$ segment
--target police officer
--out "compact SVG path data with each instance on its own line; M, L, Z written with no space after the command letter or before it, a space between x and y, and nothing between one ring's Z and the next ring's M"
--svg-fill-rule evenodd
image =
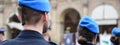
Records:
M5 29L4 28L0 28L0 42L4 41L3 40L4 34Z
M120 45L120 28L114 27L112 30L112 35L111 39L110 39L113 44L114 45Z
M0 45L50 45L44 38L42 34L44 33L42 33L43 31L43 25L49 21L48 15L49 16L48 14L50 10L50 5L49 0L18 0L19 8L18 6L19 17L18 17L21 22L22 20L23 27L24 25L24 30L20 32L20 33L16 38L2 42Z
M94 21L91 17L87 16L85 16L82 18L81 19L79 22L78 28L77 33L78 31L78 38L77 36L78 40L78 43L81 45L95 45L97 37L97 34L99 34L99 29L98 25L95 21L95 19Z

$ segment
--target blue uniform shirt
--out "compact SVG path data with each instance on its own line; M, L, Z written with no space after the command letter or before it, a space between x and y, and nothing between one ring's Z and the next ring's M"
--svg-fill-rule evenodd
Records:
M9 40L1 42L1 44L0 45L50 45L43 37L41 34L35 31L29 30L24 30L22 31L21 31L19 35L14 39Z

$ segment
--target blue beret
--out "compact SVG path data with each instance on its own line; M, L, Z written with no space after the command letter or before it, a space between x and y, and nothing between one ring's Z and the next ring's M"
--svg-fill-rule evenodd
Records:
M0 28L0 32L4 32L6 30L4 28Z
M119 36L120 36L120 28L114 27L112 30L112 35Z
M85 16L82 18L81 19L79 23L79 26L83 27L87 27L86 28L90 30L88 31L90 31L97 34L99 33L99 27L97 23L95 22L96 21L91 18L92 17L87 16Z
M49 0L18 0L18 4L21 5L32 8L33 9L38 11L49 12L50 10L50 4Z

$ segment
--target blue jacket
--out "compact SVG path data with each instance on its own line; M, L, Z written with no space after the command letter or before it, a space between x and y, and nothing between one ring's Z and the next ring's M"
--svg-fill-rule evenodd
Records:
M19 35L14 39L9 40L1 42L1 44L0 45L51 45L46 41L45 40L41 34L35 31L29 30L24 30L22 31L21 31Z

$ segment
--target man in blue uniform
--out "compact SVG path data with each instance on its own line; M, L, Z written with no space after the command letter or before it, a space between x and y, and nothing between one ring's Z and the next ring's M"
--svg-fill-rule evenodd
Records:
M5 29L4 28L0 28L0 42L4 41L3 40L4 34Z
M77 36L78 40L78 43L81 45L95 45L97 37L97 34L99 34L99 27L96 21L90 17L89 16L85 16L82 18L81 19L78 26L78 32L77 30L78 34L78 38Z
M20 32L20 33L16 38L9 40L7 40L1 43L0 45L49 45L49 44L43 37L42 33L44 30L43 29L43 25L49 21L48 15L49 16L48 14L50 10L50 7L49 0L18 0L19 8L18 6L19 18L18 16L19 19L22 23L24 27L24 30Z

